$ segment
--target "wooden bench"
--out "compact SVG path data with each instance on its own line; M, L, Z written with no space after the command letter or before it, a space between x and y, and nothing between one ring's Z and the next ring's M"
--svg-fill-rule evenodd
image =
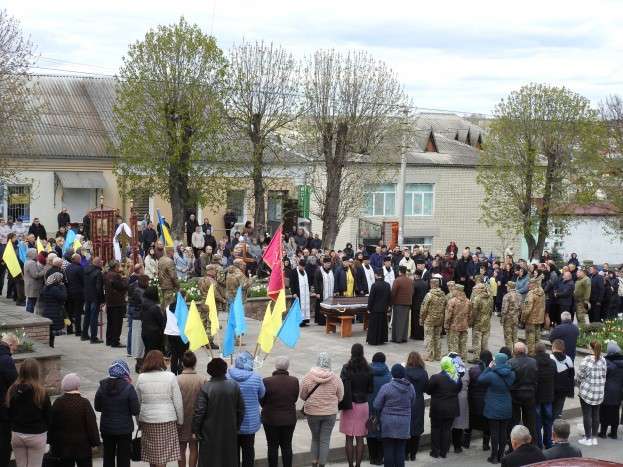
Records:
M333 333L337 332L337 327L339 324L340 330L340 337L352 337L352 327L355 316L343 315L345 316L327 316L326 319L325 330L326 334Z

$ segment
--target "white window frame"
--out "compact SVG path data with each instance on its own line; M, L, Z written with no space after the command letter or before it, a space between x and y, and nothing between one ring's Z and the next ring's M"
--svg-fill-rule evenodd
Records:
M369 185L366 189L365 195L367 199L363 210L366 217L392 217L396 215L396 184L390 183L386 184ZM375 210L376 198L378 196L383 196L383 212L378 214ZM388 206L387 194L393 194L394 198L393 204L393 208L391 212L387 212ZM394 191L388 191L380 189L382 187L391 187Z
M405 183L404 210L406 217L429 217L433 216L435 208L435 185L432 183ZM431 209L430 213L424 213L424 198L426 194L431 194ZM414 213L414 200L416 195L421 195L421 209L420 213ZM431 187L430 191L426 190L413 190L413 188L409 189L409 187L414 185L422 186L426 185ZM411 198L411 210L407 212L407 199Z
M18 217L22 217L23 224L28 224L33 220L32 213L32 185L28 184L12 184L10 185L5 185L5 208L4 210L6 219L10 215L12 216L14 221ZM24 187L28 188L29 195L28 212L28 218L24 218L23 216L15 216L12 214L9 214L10 192L12 188L24 188Z

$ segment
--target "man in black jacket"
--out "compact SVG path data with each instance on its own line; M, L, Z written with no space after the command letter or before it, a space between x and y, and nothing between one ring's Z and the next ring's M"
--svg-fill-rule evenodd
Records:
M565 344L565 352L574 362L576 354L576 346L579 335L579 329L577 325L573 323L571 312L563 312L561 315L561 319L562 323L554 328L550 333L549 340L552 342L557 339L563 340Z
M537 445L541 448L549 449L552 445L553 402L554 398L554 382L557 370L555 362L550 357L547 353L545 345L540 341L535 347L536 352L535 357L537 365L537 385L535 401L536 403L536 439Z
M61 211L57 216L58 228L65 227L70 223L70 216L66 207L63 207Z
M91 264L85 268L84 275L84 284L85 316L82 328L82 340L89 340L89 332L90 334L90 342L94 344L103 342L97 336L97 330L99 314L99 310L104 301L103 275L102 270L102 260L98 257L94 257Z
M591 266L590 269L589 275L591 282L591 289L589 302L591 307L589 311L589 318L590 322L599 322L603 318L601 317L602 303L604 298L605 288L604 278L599 273L596 266Z
M237 217L233 210L230 209L225 213L224 218L224 225L227 238L231 240L231 230L235 225L237 221Z
M15 364L11 354L17 350L18 340L14 334L5 334L0 343L0 465L5 466L9 465L11 453L11 431L8 416L7 408L5 405L6 394L9 388L17 378L17 372Z
M34 218L32 223L29 228L28 233L33 235L41 240L47 240L47 233L45 227L40 223L39 218Z
M543 452L546 460L570 458L582 458L582 451L577 447L570 444L568 440L570 433L570 423L562 419L558 419L554 422L553 429L553 435L554 445Z
M158 238L158 234L154 227L154 224L150 222L146 228L142 232L142 248L145 255L148 252L150 247L156 242Z
M519 467L535 463L544 461L545 457L543 453L538 447L531 443L532 438L528 429L522 425L516 425L512 430L510 435L513 452L502 458L501 465L503 467Z
M572 309L573 296L575 287L570 271L563 272L562 280L557 283L554 290L554 296L556 300L557 310L556 316L550 316L553 323L558 324L560 323L560 316L564 311L570 312Z
M528 356L526 345L520 341L514 344L514 357L507 362L517 376L511 388L513 419L513 424L518 425L522 423L529 429L532 439L535 439L535 399L538 377L537 363L534 358Z
M74 330L76 336L80 338L82 334L81 330L82 328L81 324L84 304L84 271L81 265L81 256L76 253L71 256L71 263L65 268L65 274L67 285L67 291L68 313L73 322Z

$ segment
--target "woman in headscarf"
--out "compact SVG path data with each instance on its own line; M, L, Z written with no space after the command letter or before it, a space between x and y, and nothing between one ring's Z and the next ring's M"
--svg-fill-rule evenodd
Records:
M479 379L481 375L489 365L493 359L491 352L488 350L483 350L480 354L478 363L470 368L468 374L469 378L468 391L469 415L469 429L464 431L463 447L469 448L471 439L472 430L483 431L483 450L486 451L490 449L489 425L483 414L485 401L485 395L488 387L480 383Z
M411 427L411 409L415 400L415 391L409 380L405 378L405 368L399 364L394 364L391 370L392 380L380 389L374 401L374 407L380 415L381 430L383 441L384 465L394 467L404 467L407 440L410 439Z
M331 434L335 423L338 410L338 404L344 396L344 387L341 379L331 371L331 359L328 353L322 352L318 354L317 366L312 368L303 378L299 396L304 402L303 410L307 417L308 424L312 435L311 446L312 465L316 467L325 466L329 451Z
M203 385L196 400L192 422L192 431L199 441L199 467L229 467L239 465L239 451L237 438L243 419L245 409L239 385L235 381L226 379L227 364L222 358L214 358L208 364L207 371L211 378L209 382Z
M484 409L483 413L489 423L491 439L491 455L487 460L491 463L495 464L500 462L503 455L506 441L508 424L512 417L512 400L510 389L515 379L515 374L507 363L508 358L506 354L498 352L495 356L495 361L489 365L479 377L479 383L487 386Z
M445 458L449 449L451 427L454 420L460 413L458 397L462 384L451 357L446 356L441 359L441 372L431 376L427 385L426 391L431 397L429 416L431 420L431 457L436 458L440 457Z
M80 391L80 377L74 373L69 373L63 379L61 383L62 396L55 400L51 410L51 421L48 436L48 441L52 455L61 459L61 465L75 465L87 467L92 465L92 448L101 445L95 413L88 399L81 396Z
M130 371L126 362L122 360L114 360L108 370L109 377L101 381L94 400L95 411L101 412L100 423L100 431L103 443L103 461L105 466L130 467L131 442L134 429L133 417L138 416L140 409L137 394L131 382Z
M67 291L63 281L64 275L59 272L55 272L47 277L45 284L40 296L43 307L42 316L51 320L49 338L49 343L50 347L54 347L55 336L61 334L64 328L64 319L65 303L67 299Z
M414 387L416 398L411 410L411 429L410 438L407 442L406 451L406 456L408 460L415 461L419 447L420 437L424 430L424 419L425 407L424 394L428 381L428 374L426 370L424 361L419 353L414 351L409 354L407 359L405 371L406 377Z
M238 356L235 361L235 367L228 370L228 378L234 380L239 384L241 393L244 401L244 417L239 430L238 443L241 454L242 460L240 464L243 467L251 467L254 465L255 455L254 447L255 435L261 426L260 413L260 405L259 401L264 397L265 389L261 376L253 371L253 366L254 358L250 353L245 351Z
M375 399L382 386L391 381L391 376L390 371L386 364L386 358L385 354L381 352L377 352L373 357L371 366L373 375L373 392L368 396L369 414L374 415L378 418L379 414L373 405ZM381 430L371 430L368 426L367 442L370 460L370 464L375 465L383 465L383 458L382 435Z
M468 397L469 375L460 356L456 353L452 352L447 355L451 358L461 382L462 386L458 396L459 406L459 414L454 420L452 427L452 441L455 453L459 453L462 452L462 448L464 433L465 430L469 429L469 410Z

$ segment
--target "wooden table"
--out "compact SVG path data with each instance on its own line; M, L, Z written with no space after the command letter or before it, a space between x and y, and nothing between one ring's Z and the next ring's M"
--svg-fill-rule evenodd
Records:
M352 324L358 313L364 313L364 331L366 331L368 326L368 315L367 310L368 300L368 296L360 296L356 297L335 297L327 299L319 304L326 319L325 330L326 334L337 332L337 326L340 326L340 337L348 337L352 336Z

